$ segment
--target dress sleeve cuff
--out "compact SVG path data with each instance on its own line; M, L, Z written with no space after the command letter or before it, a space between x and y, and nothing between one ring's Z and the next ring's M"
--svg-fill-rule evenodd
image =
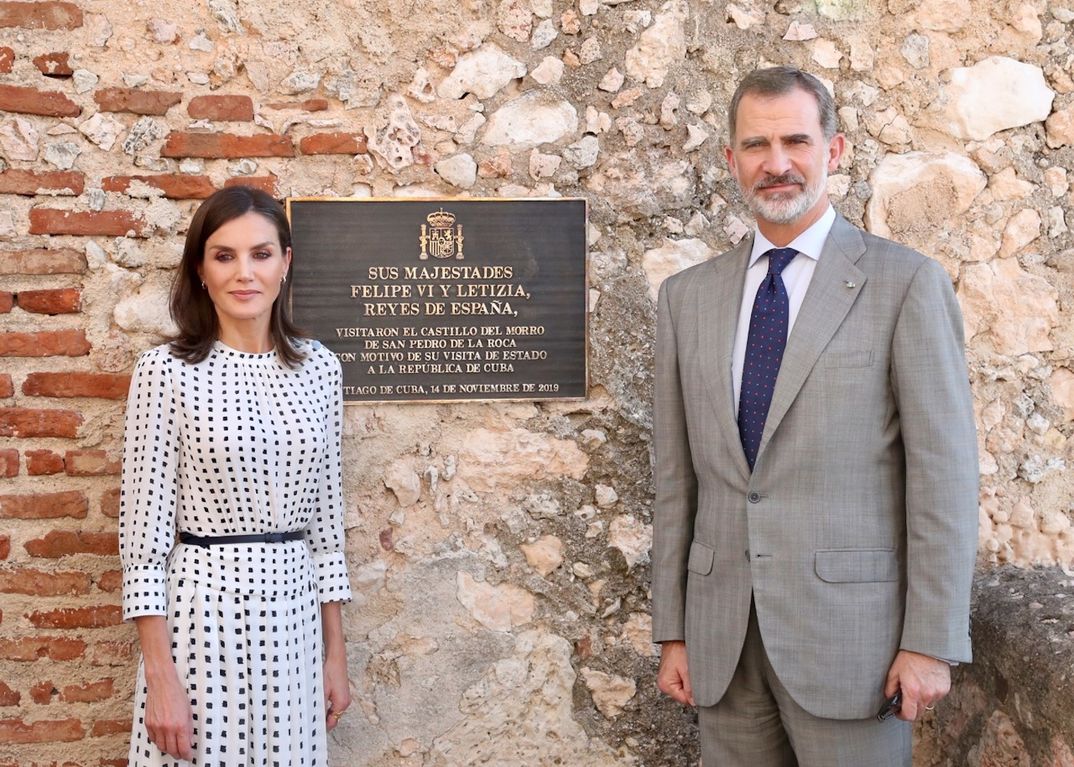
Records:
M167 615L166 573L164 566L151 564L127 565L123 570L123 619L128 620L145 615Z
M333 602L348 602L352 599L345 558L342 551L312 557L313 561L320 603Z

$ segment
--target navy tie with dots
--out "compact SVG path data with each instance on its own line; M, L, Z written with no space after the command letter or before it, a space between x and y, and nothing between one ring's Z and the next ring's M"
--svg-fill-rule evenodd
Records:
M789 299L781 273L799 252L791 248L780 248L767 251L769 262L767 275L758 290L752 310L740 389L738 420L741 441L751 472L754 467L787 339L789 322Z

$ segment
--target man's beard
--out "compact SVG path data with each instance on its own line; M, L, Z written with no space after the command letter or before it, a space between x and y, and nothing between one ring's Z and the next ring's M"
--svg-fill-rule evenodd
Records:
M827 182L827 170L825 166L812 185L806 186L804 177L794 172L790 172L777 176L770 176L760 180L744 193L747 202L755 216L768 222L781 225L790 224L799 219L815 205L825 191ZM765 188L786 184L800 184L803 188L798 192L785 192L767 196L760 195L759 191Z

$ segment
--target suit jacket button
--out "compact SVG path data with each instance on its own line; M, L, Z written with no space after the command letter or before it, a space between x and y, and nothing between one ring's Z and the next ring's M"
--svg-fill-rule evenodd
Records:
M749 493L747 497L749 502L755 504L761 501L761 495L757 492L754 491Z

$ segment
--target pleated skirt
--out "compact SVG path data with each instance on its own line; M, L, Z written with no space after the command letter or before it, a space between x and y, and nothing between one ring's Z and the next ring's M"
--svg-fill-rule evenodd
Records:
M188 689L194 720L195 757L190 761L179 760L162 752L149 739L144 720L147 691L143 664L139 664L128 767L196 766L324 767L327 763L319 604L311 578L302 588L283 593L239 593L217 589L188 578L170 579L168 625L172 638L172 652L181 683Z

